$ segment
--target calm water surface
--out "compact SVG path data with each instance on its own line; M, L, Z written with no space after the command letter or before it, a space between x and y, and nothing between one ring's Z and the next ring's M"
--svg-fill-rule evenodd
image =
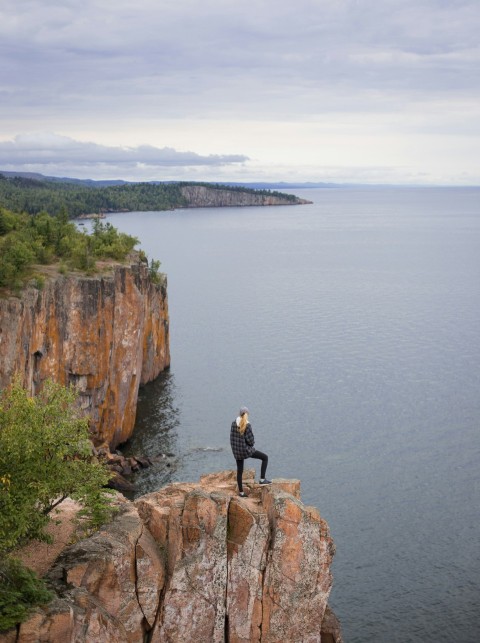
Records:
M142 494L172 481L197 480L202 473L234 467L229 447L229 426L240 405L249 405L258 448L270 454L269 477L300 477L304 502L317 506L329 524L337 547L331 603L342 622L346 642L442 642L471 643L480 641L480 420L480 189L320 189L295 192L314 201L314 205L271 208L211 209L113 215L108 219L120 229L136 235L149 255L160 259L167 274L171 323L172 369L141 392L136 435L129 447L134 453L172 452L171 467L159 465L144 472L137 482Z

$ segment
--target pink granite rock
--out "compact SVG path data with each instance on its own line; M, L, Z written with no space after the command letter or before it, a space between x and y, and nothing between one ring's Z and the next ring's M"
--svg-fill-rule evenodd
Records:
M245 486L250 492L246 499L236 495L236 472L228 471L203 477L199 483L176 483L138 499L134 504L125 502L118 516L95 535L66 549L47 576L59 595L50 605L38 610L20 627L18 643L49 642L142 643L146 635L153 643L220 643L227 640L231 643L341 643L340 625L327 606L332 580L330 568L335 549L327 525L316 509L301 504L299 482L294 480L275 480L267 488L254 484L254 471L245 471ZM0 641L16 640L0 637Z

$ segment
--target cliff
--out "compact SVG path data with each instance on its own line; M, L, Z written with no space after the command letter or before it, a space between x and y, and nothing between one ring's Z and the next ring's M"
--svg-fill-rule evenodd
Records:
M248 206L270 206L307 204L312 202L293 196L288 197L279 193L265 194L252 191L245 191L199 185L181 185L181 193L187 204L187 207L225 207Z
M341 643L339 623L327 605L332 579L330 567L335 548L327 525L315 508L304 506L300 500L300 483L296 480L277 480L269 487L254 486L252 470L244 473L245 486L252 491L247 499L236 496L235 472L229 471L203 477L198 484L176 483L139 499L134 504L124 500L116 518L94 536L67 547L46 576L58 596L47 606L38 610L16 631L5 634L1 641L62 643L66 641L103 643L152 642L184 643L188 641L243 643L307 643L322 642Z
M90 416L92 437L95 445L106 443L113 448L130 437L134 424L139 386L155 378L170 363L167 291L165 276L159 285L151 281L146 264L135 262L128 266L113 264L109 274L96 277L57 275L47 280L42 290L27 288L19 298L0 299L0 390L8 385L14 376L18 373L24 386L35 395L45 379L50 378L65 385L74 384L79 392L79 403L83 412Z

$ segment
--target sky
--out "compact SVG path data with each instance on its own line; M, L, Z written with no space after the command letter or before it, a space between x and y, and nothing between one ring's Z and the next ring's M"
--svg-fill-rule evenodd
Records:
M0 0L0 170L39 172L46 175L96 179L159 180L330 182L436 185L480 185L480 0L170 0Z

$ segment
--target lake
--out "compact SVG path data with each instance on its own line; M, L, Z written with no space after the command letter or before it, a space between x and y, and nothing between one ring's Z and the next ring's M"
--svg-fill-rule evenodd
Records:
M172 481L195 480L204 473L235 467L229 446L229 428L241 405L248 405L257 448L270 454L268 477L301 478L303 502L317 506L328 522L337 548L331 604L341 621L346 643L373 642L472 643L480 640L480 188L333 188L293 191L315 203L303 206L205 209L117 214L107 217L119 229L137 236L148 255L160 259L168 276L172 369L141 390L135 436L126 448L132 453L171 453L170 466L156 465L136 478L140 494Z

